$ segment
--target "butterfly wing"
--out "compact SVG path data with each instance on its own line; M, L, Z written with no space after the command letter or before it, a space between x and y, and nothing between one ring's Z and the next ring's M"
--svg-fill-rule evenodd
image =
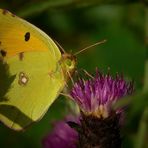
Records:
M8 57L15 55L21 52L40 51L45 51L49 50L50 54L58 61L61 57L61 54L58 48L50 37L38 28L37 27L22 19L16 16L10 12L6 10L0 9L0 50L4 51L7 53L5 55Z
M51 39L47 35L37 28L29 23L15 16L9 12L4 12L4 10L0 10L0 55L1 53L0 61L0 65L4 71L1 71L3 76L3 83L0 84L0 92L6 87L6 91L4 93L0 93L0 120L9 127L15 130L22 130L31 123L40 119L45 113L49 107L56 98L61 90L64 86L65 80L59 61L61 57L61 54L58 48ZM29 31L30 35L28 42L26 41L24 35ZM5 84L7 86L1 86Z
M40 119L44 114L55 99L56 98L63 87L65 82L63 74L61 70L61 68L57 63L53 63L48 59L52 59L48 53L44 52L27 52L29 53L24 53L24 59L20 62L18 56L13 57L8 59L7 63L9 66L9 72L11 76L16 76L15 80L14 80L5 96L6 100L1 101L0 104L0 119L8 126L13 129L17 130L21 130L28 125L34 121L36 121Z

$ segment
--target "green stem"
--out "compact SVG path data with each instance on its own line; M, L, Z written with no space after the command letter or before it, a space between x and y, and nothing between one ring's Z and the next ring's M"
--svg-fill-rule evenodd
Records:
M146 107L143 113L140 123L138 132L137 137L135 143L135 148L144 148L144 144L146 146L147 145L148 146L148 145L148 141L147 141L146 140L146 135L148 132L148 107ZM147 142L147 143L147 144L146 143Z
M148 7L146 7L145 14L146 18L145 23L145 28L146 36L145 40L146 48L146 56L145 67L145 71L144 84L144 89L143 87L144 92L148 92Z
M145 107L144 111L142 115L138 130L138 131L135 142L135 148L144 148L146 144L147 140L146 142L146 135L148 132L148 107ZM144 85L143 89L144 93L148 93L148 8L146 4L145 13L145 29L146 35L145 40L146 50L146 54L145 69L144 84ZM148 98L144 98L147 99L148 99Z

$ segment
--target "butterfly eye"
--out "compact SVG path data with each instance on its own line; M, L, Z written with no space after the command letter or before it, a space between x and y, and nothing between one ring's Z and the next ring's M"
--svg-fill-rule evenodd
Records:
M67 59L66 62L66 64L69 68L72 64L72 63L71 59Z
M67 58L69 59L66 59L65 63L67 68L70 69L74 69L75 65L75 61L71 59Z

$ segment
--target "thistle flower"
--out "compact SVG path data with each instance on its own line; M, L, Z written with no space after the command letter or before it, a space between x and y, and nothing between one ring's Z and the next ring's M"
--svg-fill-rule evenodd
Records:
M79 81L75 83L70 93L75 102L78 104L82 112L87 115L93 115L99 118L107 118L112 112L111 106L118 100L127 95L130 95L133 91L133 86L132 82L126 82L123 77L117 74L116 77L117 78L114 78L108 74L106 75L104 75L97 70L96 71L96 76L88 80L80 79L79 80ZM116 114L117 113L121 112L120 108L119 110L116 110Z
M130 95L133 91L133 84L124 80L123 76L116 75L116 78L111 77L109 74L105 75L96 70L96 75L92 78L88 80L80 79L74 85L70 93L70 94L73 99L78 105L81 111L80 117L73 118L69 117L62 121L56 123L53 132L46 136L43 141L43 147L46 148L85 148L121 148L120 123L121 117L124 112L123 108L117 110L113 110L112 105L118 100L127 95Z
M45 137L44 138L42 142L43 147L46 148L76 148L77 143L78 139L78 134L75 130L68 126L67 122L70 121L74 122L78 122L78 119L76 117L68 116L66 119L55 123L53 131L50 133Z
M78 133L79 137L78 144L79 147L88 148L119 148L121 147L120 126L120 122L123 112L124 114L124 110L123 108L116 110L112 110L112 105L118 100L127 95L130 95L133 91L133 86L132 82L126 82L123 77L117 74L115 79L114 78L108 74L104 75L97 70L96 71L96 75L92 78L88 80L80 79L74 85L70 93L70 94L74 101L78 104L81 111L81 118L80 123L81 121L80 127Z

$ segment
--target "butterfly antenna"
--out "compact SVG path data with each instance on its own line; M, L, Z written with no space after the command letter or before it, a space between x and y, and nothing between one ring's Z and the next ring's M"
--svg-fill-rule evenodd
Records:
M106 42L106 40L101 40L103 41L100 41L94 44L82 49L83 50L80 50L74 54L75 56L81 53L82 52L83 52L88 49L98 45L102 44Z
M55 40L54 41L62 52L65 53L66 53L66 52L62 46Z

